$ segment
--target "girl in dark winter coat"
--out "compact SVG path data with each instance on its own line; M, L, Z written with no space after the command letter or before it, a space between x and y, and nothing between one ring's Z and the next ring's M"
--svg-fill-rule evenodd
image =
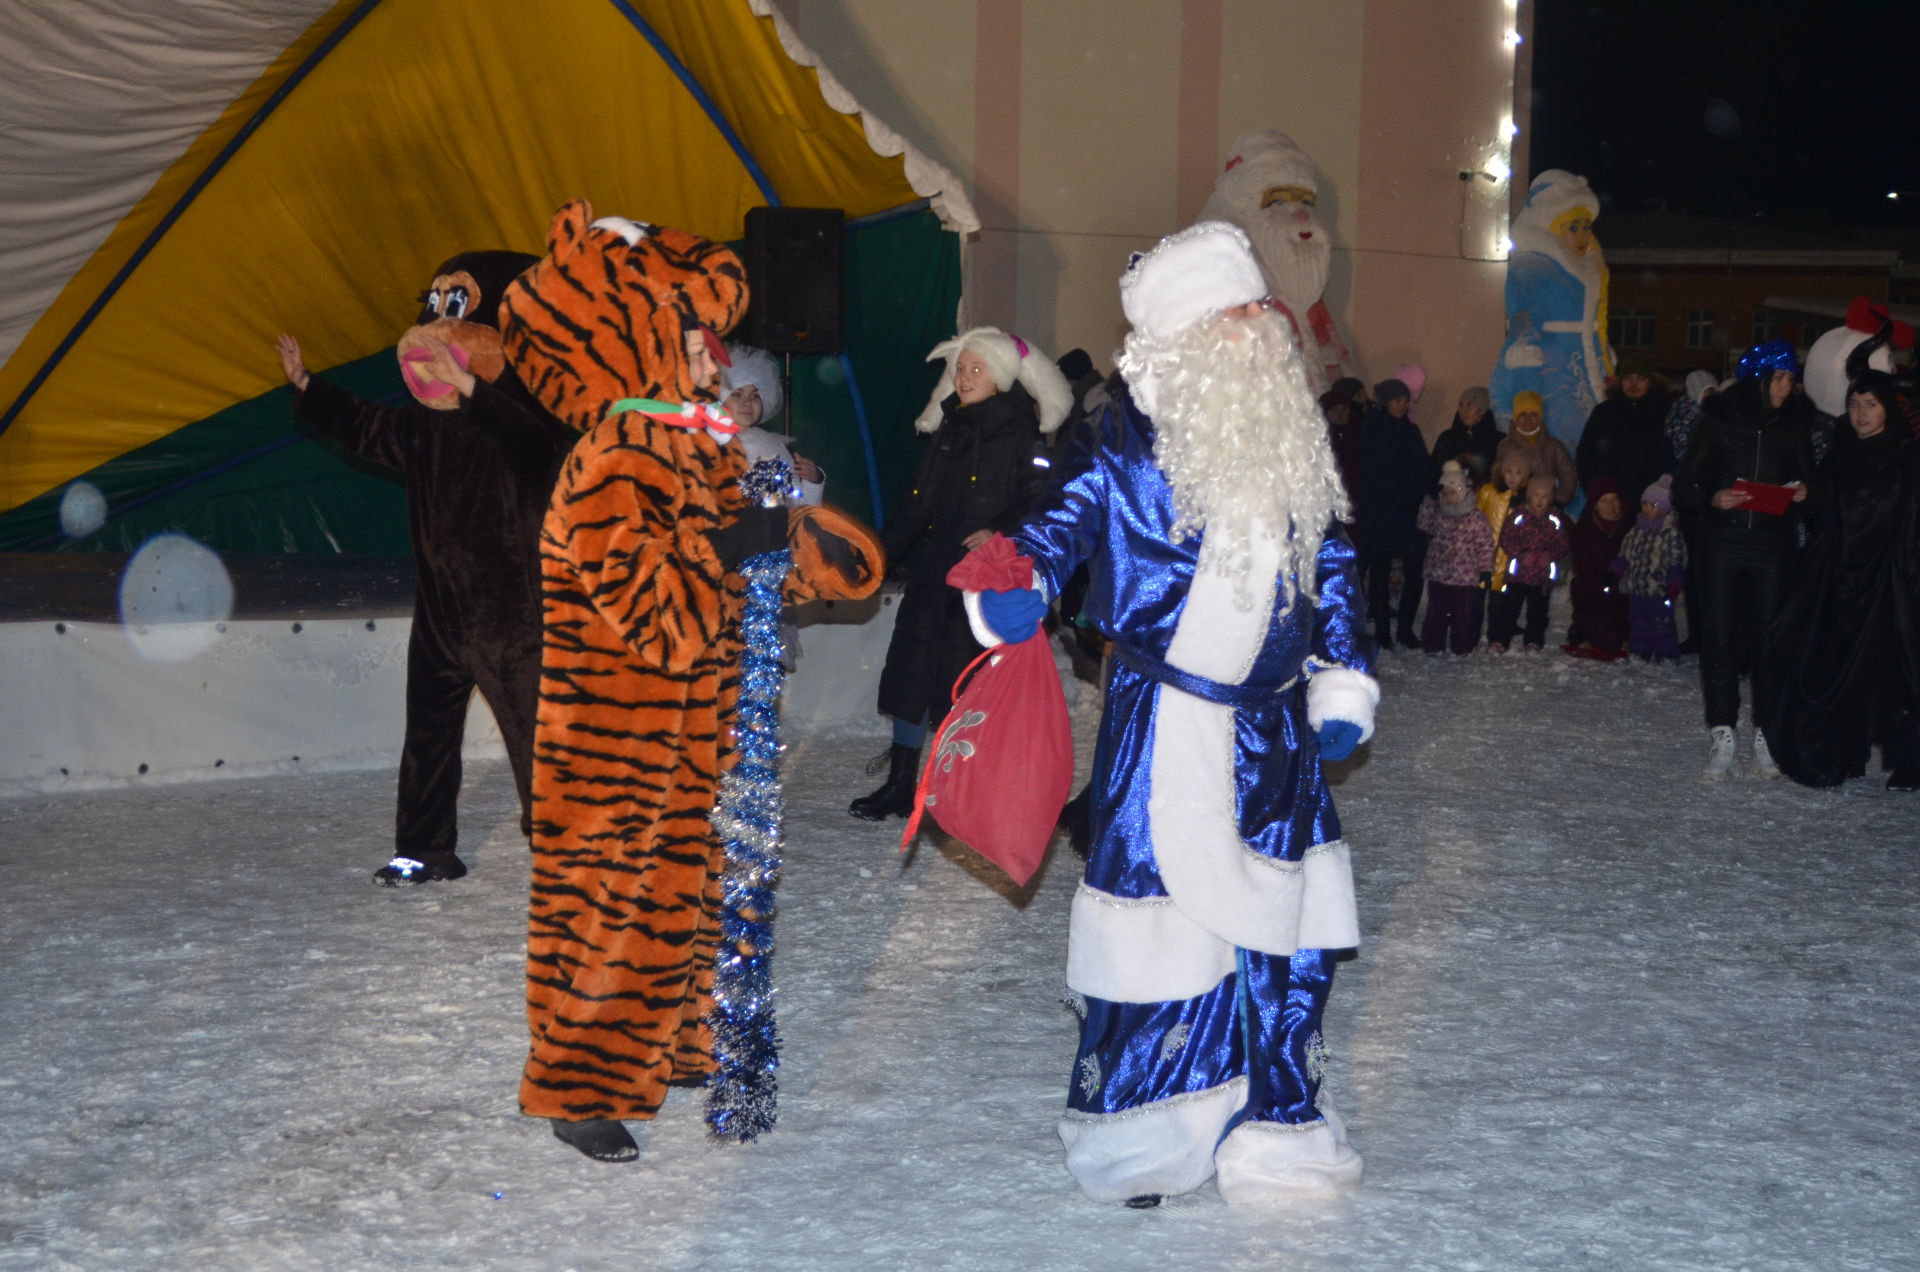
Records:
M1826 787L1864 773L1870 747L1879 742L1889 790L1920 790L1920 482L1916 478L1916 446L1904 423L1893 379L1882 372L1867 372L1849 388L1848 416L1818 472L1815 539L1809 549L1806 570L1772 630L1770 661L1778 689L1764 730L1774 759L1788 776L1807 786Z
M1660 663L1678 658L1680 652L1674 616L1674 602L1686 582L1688 551L1671 506L1671 476L1665 475L1641 494L1640 515L1622 541L1619 557L1614 563L1620 592L1628 605L1629 650L1637 656Z
M1572 530L1572 578L1571 587L1572 619L1564 652L1580 657L1612 662L1621 656L1627 638L1628 606L1619 588L1615 560L1632 522L1625 516L1619 489L1612 478L1601 476L1588 483L1586 508Z
M1760 646L1788 591L1795 550L1793 517L1750 510L1751 494L1734 486L1737 481L1777 486L1797 485L1794 502L1805 502L1813 469L1811 446L1812 404L1795 389L1800 367L1791 345L1783 340L1756 347L1741 359L1737 384L1709 399L1672 484L1676 505L1696 517L1694 568L1701 621L1699 648L1704 704L1710 742L1705 778L1725 778L1733 769L1741 671L1751 668L1755 720L1771 717L1773 679ZM1756 730L1752 765L1756 777L1779 777L1763 734Z
M1432 483L1428 454L1418 428L1409 417L1411 391L1404 383L1390 378L1375 386L1376 403L1364 418L1359 439L1360 482L1355 504L1355 540L1371 617L1381 649L1391 648L1396 635L1401 644L1413 648L1421 643L1412 625L1420 604L1425 537L1417 526L1418 510ZM1391 603L1391 572L1394 559L1401 559L1403 586L1395 624Z
M888 517L881 540L891 564L918 544L920 555L907 577L879 686L879 709L894 719L887 778L878 790L851 802L850 813L871 821L910 814L924 730L949 708L952 684L982 648L972 636L960 591L946 585L946 573L969 551L994 533L1014 529L1048 484L1045 438L1061 425L1072 405L1072 390L1054 364L1026 342L992 328L977 328L937 347L928 359L943 358L948 365L916 427L930 437L910 494Z
M1520 629L1522 608L1525 612L1524 641L1527 652L1539 652L1544 645L1550 593L1561 574L1560 561L1567 553L1569 545L1565 516L1553 509L1554 479L1537 473L1528 481L1525 506L1510 513L1499 538L1499 547L1507 554L1509 575L1506 588L1493 599L1489 621L1489 650L1498 653L1505 652Z

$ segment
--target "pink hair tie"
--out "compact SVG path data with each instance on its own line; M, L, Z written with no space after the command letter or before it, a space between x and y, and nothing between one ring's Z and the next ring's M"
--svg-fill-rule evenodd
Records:
M1009 337L1015 345L1019 355L1023 359L1027 357L1029 353L1029 347L1019 336L1009 333Z

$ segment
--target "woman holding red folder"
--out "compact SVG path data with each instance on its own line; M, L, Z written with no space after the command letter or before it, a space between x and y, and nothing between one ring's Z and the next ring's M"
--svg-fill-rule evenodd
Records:
M1814 466L1811 443L1814 408L1797 389L1800 366L1790 343L1782 339L1755 347L1742 358L1735 386L1709 399L1672 484L1676 504L1698 517L1701 680L1710 744L1704 778L1729 777L1734 765L1741 673L1751 672L1755 720L1770 719L1773 687L1762 640L1787 594L1795 561L1792 513L1771 514L1754 510L1752 492L1737 487L1739 482L1785 487L1798 483L1789 503L1804 502ZM1779 778L1764 734L1755 730L1751 770L1756 777Z

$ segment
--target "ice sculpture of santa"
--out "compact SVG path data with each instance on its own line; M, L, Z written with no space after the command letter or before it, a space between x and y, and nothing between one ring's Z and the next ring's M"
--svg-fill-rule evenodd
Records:
M1332 241L1317 213L1318 182L1312 161L1289 136L1272 128L1246 131L1238 137L1199 220L1225 220L1242 228L1252 240L1272 296L1291 322L1315 397L1327 391L1333 382L1351 374L1349 354L1323 297L1331 265Z

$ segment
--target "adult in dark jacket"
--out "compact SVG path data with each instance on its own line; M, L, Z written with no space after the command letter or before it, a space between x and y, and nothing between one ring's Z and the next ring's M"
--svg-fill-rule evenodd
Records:
M298 342L285 334L277 342L287 379L299 390L294 413L299 423L361 457L402 474L417 578L407 665L405 730L399 772L394 856L372 878L388 887L460 878L468 872L456 853L462 741L469 702L476 688L494 713L521 801L523 833L531 833L531 767L543 637L537 541L561 462L578 436L531 401L505 361L496 316L504 287L538 258L517 252L485 251L458 255L437 268L415 326L401 336L396 349L414 402L390 408L365 401L307 372Z
M1612 479L1618 491L1638 493L1675 468L1675 460L1667 436L1666 425L1671 395L1656 388L1654 379L1643 364L1624 362L1616 386L1591 411L1575 452L1576 467L1583 489L1602 476Z
M1742 671L1751 669L1754 719L1770 719L1773 684L1761 646L1790 586L1795 554L1793 513L1774 515L1749 509L1750 495L1735 488L1736 481L1782 486L1801 482L1793 500L1804 503L1814 468L1811 452L1812 404L1795 388L1800 367L1790 344L1777 340L1755 348L1741 359L1738 383L1708 401L1672 484L1676 504L1695 515L1698 559L1694 561L1702 628L1699 637L1702 688L1711 747L1704 776L1721 779L1732 771ZM1757 776L1778 777L1763 734L1756 731L1752 768Z
M992 328L977 328L937 347L929 357L946 359L947 368L915 427L931 435L909 496L888 515L881 540L889 562L898 562L917 545L919 554L907 577L879 686L878 707L894 721L887 778L877 790L852 802L849 812L874 821L911 813L923 734L950 706L952 684L983 647L973 638L960 591L947 585L946 573L970 550L997 532L1012 530L1049 485L1045 438L1059 427L1072 406L1072 390L1056 366L1024 341Z
M1435 439L1430 456L1433 473L1436 481L1446 462L1452 460L1459 462L1476 488L1491 478L1496 451L1505 434L1500 430L1492 412L1489 391L1483 387L1470 387L1461 394L1452 424Z
M1413 623L1421 600L1425 538L1416 525L1419 506L1435 482L1424 441L1409 415L1412 393L1403 382L1389 378L1375 387L1376 403L1364 417L1358 443L1360 478L1356 506L1355 540L1371 618L1381 648L1390 648L1396 636L1402 646L1419 647L1421 642ZM1403 587L1396 620L1391 604L1391 569L1396 558L1402 562Z
M1830 787L1864 773L1871 745L1881 744L1888 790L1920 790L1920 481L1915 480L1918 448L1905 424L1893 378L1871 370L1854 381L1849 392L1848 424L1836 436L1816 479L1815 533L1801 577L1771 631L1769 659L1777 689L1764 729L1772 756L1786 775L1807 786Z

